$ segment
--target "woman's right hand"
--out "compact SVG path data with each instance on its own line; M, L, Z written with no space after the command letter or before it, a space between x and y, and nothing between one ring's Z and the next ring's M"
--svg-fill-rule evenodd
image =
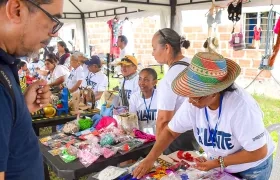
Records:
M133 177L139 179L143 177L144 175L148 174L153 167L155 161L153 160L151 160L147 158L145 158L133 171L132 173Z

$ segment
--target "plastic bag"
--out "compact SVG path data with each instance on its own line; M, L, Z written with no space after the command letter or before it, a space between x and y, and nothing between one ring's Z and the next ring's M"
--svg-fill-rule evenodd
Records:
M65 149L63 150L62 151L60 155L59 155L62 160L66 163L68 163L73 161L78 157L69 154L67 150Z
M138 118L136 114L132 113L125 113L127 114L122 114L118 116L117 116L119 121L121 122L119 123L121 128L128 133L132 133L134 128L139 129L138 120Z
M91 146L88 146L83 149L80 149L77 154L77 156L78 156L81 163L86 167L90 166L93 163L100 157L100 154L94 153L91 152Z
M116 128L117 126L117 122L114 118L107 116L105 117L103 117L96 126L96 130L101 130L99 129L105 128L111 124L113 124Z
M117 149L108 147L103 147L102 149L102 153L105 158L109 158L113 156L117 153Z
M69 122L65 124L62 129L63 132L68 134L72 133L71 134L77 133L79 130L79 129L78 125L73 122Z
M103 180L110 180L115 179L119 177L125 173L126 173L126 170L121 168L112 166L108 166L108 167L101 171L98 176L98 179Z
M115 107L113 110L113 115L117 115L124 114L129 112L129 108L126 106L117 106L119 107Z
M107 104L103 104L101 107L100 111L100 115L103 116L101 117L108 116L112 117L113 115L113 107L115 106L111 105L108 107Z

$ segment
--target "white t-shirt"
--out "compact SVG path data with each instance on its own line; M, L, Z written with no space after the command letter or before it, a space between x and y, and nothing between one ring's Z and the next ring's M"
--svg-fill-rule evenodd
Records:
M157 90L155 89L152 97L145 99L145 103L142 94L139 90L138 92L132 94L130 99L129 102L129 112L137 114L138 118L138 121L140 129L146 133L153 134L155 134L155 129L157 114ZM149 114L148 115L147 109L149 110ZM145 104L146 101L146 106Z
M128 47L127 45L125 48L120 50L120 54L119 58L121 59L125 57L127 55L132 55L133 54Z
M52 74L50 74L47 76L47 80L48 84L51 84L52 83L57 79L63 76L64 76L64 82L66 81L70 73L66 66L62 65L56 65L55 69L54 69Z
M66 87L69 89L73 88L79 80L83 80L85 79L84 77L84 73L83 68L84 67L81 66L77 67L78 68L72 70L70 73L70 75L69 75L66 83Z
M100 71L96 73L93 73L89 72L85 79L85 83L82 83L87 85L83 87L90 86L91 86L94 92L95 93L99 92L103 92L107 89L108 85L108 80L107 76Z
M36 62L32 62L28 64L28 69L30 70L30 74L33 76L37 74L36 72L36 68L44 69L44 62L40 60L39 61L35 63Z
M138 74L136 75L131 75L135 77L132 77L134 78L128 79L124 81L124 78L122 79L120 85L121 83L119 94L120 98L122 97L122 93L121 92L123 85L124 82L124 90L126 94L127 99L129 100L132 94L137 92L140 91L140 88L138 84L139 79L139 75ZM122 106L122 103L121 104Z
M173 92L171 85L173 81L177 76L180 73L186 68L188 67L186 66L178 64L170 68L162 80L161 80L157 89L158 89L158 98L157 106L159 110L176 111L177 111L183 102L186 98L181 96L179 96ZM188 58L184 58L180 61L184 61L190 63L190 61Z
M217 159L220 155L224 157L244 149L248 151L253 151L262 147L267 143L268 152L266 158L255 162L229 166L225 170L230 173L236 173L244 171L260 164L273 153L274 147L272 140L263 123L263 114L258 104L244 89L237 87L237 91L225 93L222 104L220 122L217 128L217 145L213 148L211 139L209 136L208 124L206 118L204 108L200 109L194 106L185 100L168 125L171 130L178 133L182 133L193 128L194 135L197 141L207 154L209 159ZM214 129L218 120L218 115L219 109L213 111L207 108L211 130L214 131Z

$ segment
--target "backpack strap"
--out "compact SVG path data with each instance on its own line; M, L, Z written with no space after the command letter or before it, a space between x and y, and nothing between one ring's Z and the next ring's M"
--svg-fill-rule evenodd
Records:
M2 84L6 89L9 93L12 99L12 104L14 108L12 109L13 123L14 125L15 121L15 114L16 106L15 95L13 89L13 85L12 87L11 80L10 81L9 77L6 73L2 64L0 64L0 84Z
M174 66L177 65L189 66L190 64L184 61L178 61L174 63L170 66L169 70L170 69Z

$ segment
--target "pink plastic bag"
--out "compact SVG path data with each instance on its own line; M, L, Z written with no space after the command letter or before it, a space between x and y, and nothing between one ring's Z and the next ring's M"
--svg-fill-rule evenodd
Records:
M114 118L107 116L106 116L102 118L99 122L96 127L96 130L101 130L99 129L105 128L111 124L112 124L116 127L118 126L117 123L117 122Z

